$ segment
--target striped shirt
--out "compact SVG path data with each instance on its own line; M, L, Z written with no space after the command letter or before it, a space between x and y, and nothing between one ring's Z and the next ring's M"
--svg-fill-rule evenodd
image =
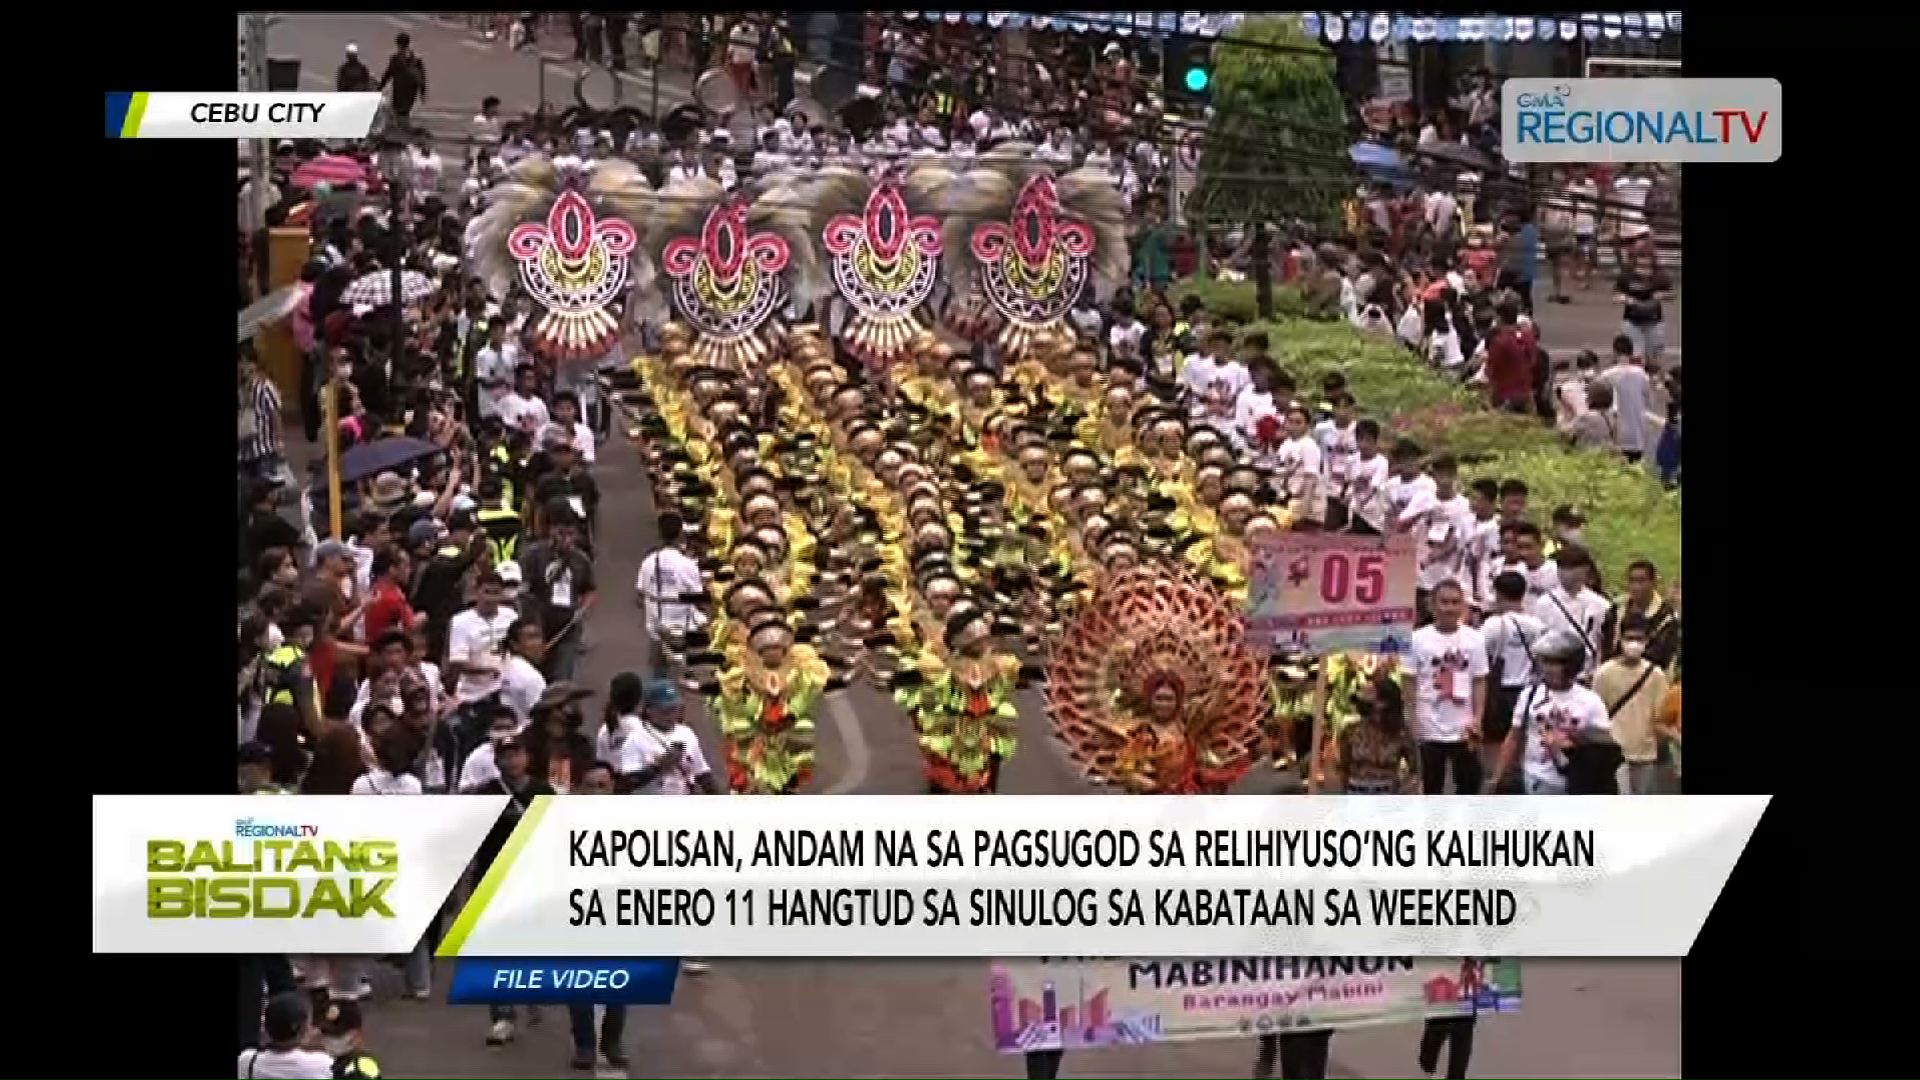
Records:
M281 400L271 381L265 378L256 378L250 387L244 386L239 389L238 412L238 460L242 465L281 454L280 424Z

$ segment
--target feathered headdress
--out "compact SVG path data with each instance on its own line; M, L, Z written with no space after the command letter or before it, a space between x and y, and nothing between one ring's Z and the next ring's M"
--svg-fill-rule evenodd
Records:
M1264 666L1245 643L1242 617L1218 591L1180 567L1142 564L1105 580L1092 604L1067 628L1049 663L1045 693L1050 719L1067 752L1094 782L1140 793L1223 793L1250 768L1261 752L1265 711Z
M557 168L550 159L535 156L517 164L486 193L486 208L468 224L465 241L471 260L495 297L505 300L515 279L543 310L534 325L533 349L555 360L584 360L604 356L619 340L619 321L606 309L632 287L644 287L651 277L651 266L638 250L639 226L651 213L653 194L643 175L631 163L612 159L600 162L590 171Z
M1013 354L1058 327L1082 292L1090 288L1102 299L1126 277L1125 201L1104 171L1082 168L1059 178L1033 162L1033 147L1010 142L997 148L952 183L947 202L948 216L944 229L944 259L948 277L960 297L975 289L1000 319L999 346Z
M791 177L783 174L768 178L744 193L729 194L716 182L704 176L675 181L660 192L649 243L667 280L665 288L675 314L691 325L696 335L691 354L701 363L741 370L766 359L778 334L781 311L797 316L821 290L809 235L809 215Z
M928 212L936 207L937 194L950 184L954 175L944 168L917 168L900 181L872 182L864 172L835 166L820 171L801 191L802 201L813 207L814 235L819 239L844 316L834 321L840 338L852 353L870 365L883 367L895 362L924 326L917 315L937 284L942 239L939 220Z

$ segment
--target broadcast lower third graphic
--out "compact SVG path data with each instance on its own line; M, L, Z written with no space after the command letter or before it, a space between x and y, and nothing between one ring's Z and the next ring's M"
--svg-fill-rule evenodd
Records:
M456 963L448 1000L453 1004L606 1004L661 1005L670 1004L679 971L679 961L671 959L598 958L462 957Z

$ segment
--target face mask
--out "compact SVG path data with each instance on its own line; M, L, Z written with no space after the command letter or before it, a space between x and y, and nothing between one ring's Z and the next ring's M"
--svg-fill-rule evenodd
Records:
M1628 660L1637 662L1643 657L1647 645L1644 641L1630 640L1622 642L1622 654Z
M324 1052L329 1056L337 1058L350 1052L353 1048L353 1043L350 1037L326 1037L323 1041Z
M1577 544L1582 543L1582 530L1576 528L1562 531L1560 538L1563 544Z

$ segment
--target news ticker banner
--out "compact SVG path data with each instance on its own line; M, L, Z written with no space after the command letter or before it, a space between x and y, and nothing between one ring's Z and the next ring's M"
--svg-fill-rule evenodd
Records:
M999 795L964 799L936 796L539 798L527 808L439 945L440 955L471 958L1229 956L1685 956L1765 808L1768 796L1581 797L1192 797ZM410 950L498 819L504 798L446 796L415 799L96 796L94 820L95 952L391 954Z
M990 966L989 1003L994 1044L1001 1053L1082 1049L1343 1028L1518 1010L1521 1003L1521 964L1515 959L1467 958L1246 956L1190 959L1046 958L1000 961Z
M383 103L380 92L343 93L227 92L194 93L138 92L107 92L105 135L110 139L202 138L207 139L360 139L369 136Z

